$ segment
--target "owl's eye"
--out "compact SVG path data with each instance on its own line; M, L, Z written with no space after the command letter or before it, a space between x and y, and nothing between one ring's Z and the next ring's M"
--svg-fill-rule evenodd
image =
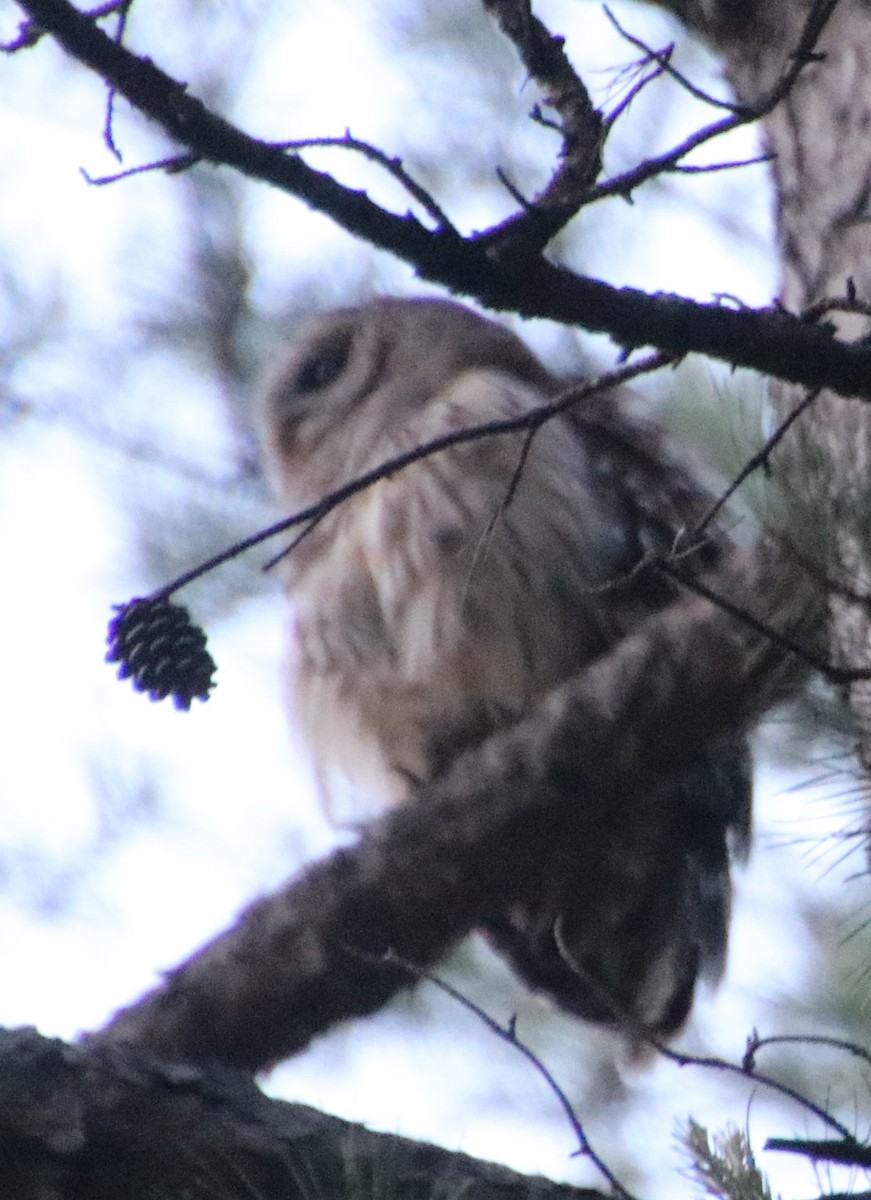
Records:
M305 394L320 390L332 383L341 375L347 363L350 350L351 338L349 334L338 339L334 338L318 347L302 364L295 379L295 389L298 393Z

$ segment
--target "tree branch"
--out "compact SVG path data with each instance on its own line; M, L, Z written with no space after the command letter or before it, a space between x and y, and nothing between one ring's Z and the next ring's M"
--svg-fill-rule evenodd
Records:
M94 22L65 0L20 0L21 7L74 57L97 72L113 88L197 158L231 167L295 196L355 235L411 264L423 278L479 300L485 306L607 333L625 349L651 344L674 356L694 352L810 387L828 387L844 395L871 398L871 345L839 342L829 328L804 326L795 316L778 310L731 309L718 304L702 304L673 295L648 295L633 288L618 288L574 273L514 246L505 254L482 236L465 238L447 228L428 229L414 217L392 214L372 202L368 197L307 166L299 156L252 137L210 111L149 59L138 57L103 33Z
M459 758L448 772L421 790L416 800L365 828L359 843L309 867L300 878L249 907L237 924L168 975L163 985L117 1016L95 1039L132 1041L167 1057L259 1069L292 1053L340 1020L374 1011L409 982L405 970L372 960L389 952L424 968L435 963L465 934L529 886L526 868L542 870L570 845L580 879L590 870L602 828L650 830L666 825L659 786L689 767L703 747L744 727L799 680L802 666L758 628L742 623L708 601L693 597L651 618L638 633L546 698L529 718ZM817 599L787 567L744 557L733 559L719 584L796 639L814 626Z
M560 165L545 189L519 214L487 232L486 237L504 253L509 247L521 248L527 253L541 252L578 211L601 169L601 155L606 128L586 89L565 54L563 38L551 35L542 22L532 14L529 0L483 0L485 9L495 17L503 33L513 41L527 70L545 94L547 104L560 115L558 127L563 139Z
M52 1200L74 1196L97 1200L128 1200L132 1197L184 1197L189 1200L310 1200L314 1197L401 1196L408 1200L429 1200L435 1193L479 1200L604 1200L602 1193L517 1174L503 1167L402 1138L374 1132L301 1105L264 1098L248 1074L224 1069L197 1069L160 1061L140 1051L120 1046L76 1048L23 1029L0 1032L0 1195L9 1200Z

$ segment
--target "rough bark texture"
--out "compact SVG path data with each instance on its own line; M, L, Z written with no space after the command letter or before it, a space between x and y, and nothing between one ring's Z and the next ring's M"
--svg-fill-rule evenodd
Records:
M871 299L871 6L866 0L841 0L825 29L818 47L825 58L809 66L785 101L764 121L763 136L772 153L778 233L782 259L782 301L787 308L799 312L827 297L845 295L851 279L860 300ZM790 533L821 563L834 583L831 598L831 650L833 661L856 668L871 666L871 482L871 407L824 391L799 422L772 462L790 501ZM808 0L746 0L739 4L732 0L664 3L710 40L723 57L727 74L740 100L751 103L775 80L788 48L794 44L810 6ZM850 688L851 706L862 733L863 755L867 767L871 748L871 686L863 680ZM852 341L868 338L871 321L853 312L831 314L839 340ZM770 394L781 416L794 406L801 393L795 387L773 381Z
M371 1132L303 1105L266 1100L246 1073L217 1068L204 1070L163 1062L144 1052L115 1046L97 1053L43 1038L31 1029L0 1031L0 1195L5 1200L256 1200L336 1200L380 1196L424 1200L437 1194L485 1200L589 1200L602 1194L513 1173L502 1167L401 1138Z

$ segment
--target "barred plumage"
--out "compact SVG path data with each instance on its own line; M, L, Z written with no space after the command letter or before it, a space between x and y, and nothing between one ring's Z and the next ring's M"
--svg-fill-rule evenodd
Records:
M710 501L686 468L675 461L658 429L627 414L619 397L609 393L545 423L530 440L523 430L454 445L390 475L347 501L316 526L287 559L287 584L295 621L289 669L297 719L311 743L327 798L343 775L359 781L382 801L413 800L416 783L438 774L460 751L531 711L546 694L675 598L673 586L655 572L638 568L650 551L668 551L681 531L697 522ZM569 846L559 863L517 863L530 879L524 903L494 911L487 932L523 976L566 1008L594 1019L672 1033L686 1017L700 971L717 978L723 967L730 905L730 845L746 848L751 823L747 746L735 741L712 749L691 776L667 787L653 810L658 828L601 829L601 877L577 879ZM302 507L393 456L454 430L530 413L566 388L508 330L449 301L385 299L315 317L295 335L268 385L263 411L264 451L283 503L289 510ZM690 554L683 568L713 566L726 544L716 533Z

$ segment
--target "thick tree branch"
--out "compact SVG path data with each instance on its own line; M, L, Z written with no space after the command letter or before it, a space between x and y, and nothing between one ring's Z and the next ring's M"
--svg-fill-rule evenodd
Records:
M376 1010L409 981L397 964L372 960L389 951L422 967L434 963L460 938L530 885L529 872L545 871L553 856L571 846L580 879L596 865L584 861L601 842L601 829L637 830L646 843L634 848L653 871L665 855L673 820L663 801L674 789L656 787L690 765L699 751L747 724L797 680L801 666L757 628L740 622L707 600L691 598L649 620L638 633L546 699L527 720L462 757L410 804L367 827L358 844L310 867L299 879L251 906L237 924L168 976L165 984L116 1017L97 1039L129 1040L167 1057L259 1069L292 1053L338 1021ZM786 632L798 639L815 621L804 587L792 572L743 557L730 564L727 587Z
M378 1134L302 1105L266 1099L245 1072L179 1067L126 1047L77 1048L39 1037L34 1030L0 1031L0 1194L7 1200L59 1200L70 1197L105 1200L157 1197L208 1200L310 1200L314 1197L401 1196L409 1200L429 1200L435 1193L484 1200L602 1200L601 1193L520 1175L500 1166L402 1138Z
M429 229L412 216L399 216L378 207L363 193L347 188L278 146L257 140L216 115L147 58L140 58L116 43L66 0L20 0L21 7L75 57L101 75L107 83L199 159L229 166L292 194L354 234L412 264L421 277L476 299L487 307L573 324L608 334L625 349L651 344L674 356L695 352L811 387L826 386L845 395L871 398L871 347L863 342L843 343L827 327L810 327L779 310L731 309L718 304L701 304L673 295L648 295L633 288L618 288L571 272L513 246L504 252L482 238L463 238L448 228Z

